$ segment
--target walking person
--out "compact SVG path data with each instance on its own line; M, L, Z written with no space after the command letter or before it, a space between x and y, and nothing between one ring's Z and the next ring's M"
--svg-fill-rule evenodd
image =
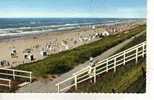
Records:
M91 79L94 75L93 74L94 72L93 67L95 66L95 62L93 58L94 57L90 57L89 61L90 61L88 66L89 68L88 74ZM92 80L91 81L92 83Z

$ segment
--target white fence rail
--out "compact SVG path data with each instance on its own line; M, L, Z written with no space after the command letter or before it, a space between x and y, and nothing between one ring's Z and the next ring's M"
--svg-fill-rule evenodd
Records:
M146 53L146 42L147 41L143 42L126 50L116 54L104 60L97 62L94 67L88 67L84 68L81 70L75 73L69 78L63 81L56 84L57 88L58 93L59 92L62 92L67 90L74 86L75 86L75 89L77 89L77 84L85 81L89 79L93 78L95 84L96 80L97 77L96 76L101 74L105 72L107 72L112 69L114 69L114 73L115 72L117 67L123 65L124 65L128 62L134 60L135 60L137 64L138 60L139 57L144 57Z
M8 87L11 88L11 80L9 79L0 78L0 86Z
M10 77L14 80L17 78L28 79L28 80L31 84L32 80L32 72L20 70L10 69L0 68L0 74L2 77L0 79L0 83L1 81L0 86L5 86L11 88L11 81ZM8 77L9 78L4 78L4 77Z

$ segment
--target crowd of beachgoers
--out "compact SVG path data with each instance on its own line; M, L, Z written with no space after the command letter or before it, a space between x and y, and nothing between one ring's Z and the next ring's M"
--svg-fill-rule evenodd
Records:
M127 22L123 23L106 24L102 25L95 25L84 27L79 28L81 29L67 30L63 31L51 32L43 34L36 34L25 36L13 38L5 39L4 40L0 42L0 67L5 68L11 68L16 66L20 64L28 63L32 62L37 61L46 57L52 54L58 53L67 50L72 49L79 46L96 41L103 38L103 37L119 33L130 29L137 26L138 25L143 23L140 22Z

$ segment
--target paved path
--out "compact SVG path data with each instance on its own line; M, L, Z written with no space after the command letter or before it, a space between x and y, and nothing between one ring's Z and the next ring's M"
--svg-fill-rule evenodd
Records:
M56 88L55 84L64 80L72 75L73 73L78 71L85 67L89 64L89 61L86 61L86 62L75 67L75 68L64 74L52 81L48 80L37 81L30 84L24 87L23 87L16 91L17 92L26 93L24 92L33 93L56 93L57 91L57 86ZM98 56L95 58L93 59L98 60L99 60L99 61L104 59L112 55L126 45L131 42L134 38L135 37L133 37L129 39L124 41L125 42L122 42L119 44L106 51L99 56ZM145 31L136 35L136 37L140 36L141 35L144 33L145 33Z

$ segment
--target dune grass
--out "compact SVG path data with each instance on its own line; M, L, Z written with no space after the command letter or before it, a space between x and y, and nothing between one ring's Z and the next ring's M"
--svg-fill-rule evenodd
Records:
M145 41L146 41L146 31L144 34L138 37L135 37L133 41L130 41L132 42L128 44L121 49L116 52L119 52L125 50L136 45Z
M126 33L123 32L118 34L109 36L107 37L103 37L102 39L92 43L83 45L78 47L71 50L61 52L57 54L52 54L46 58L42 60L35 62L27 64L23 64L16 67L16 69L27 70L27 71L31 71L33 72L33 76L45 76L48 74L61 74L66 72L73 68L79 64L83 63L89 59L89 57L93 56L94 57L99 55L106 50L129 38L130 38L135 35L145 30L146 26L147 25L141 25L133 29L131 29Z

